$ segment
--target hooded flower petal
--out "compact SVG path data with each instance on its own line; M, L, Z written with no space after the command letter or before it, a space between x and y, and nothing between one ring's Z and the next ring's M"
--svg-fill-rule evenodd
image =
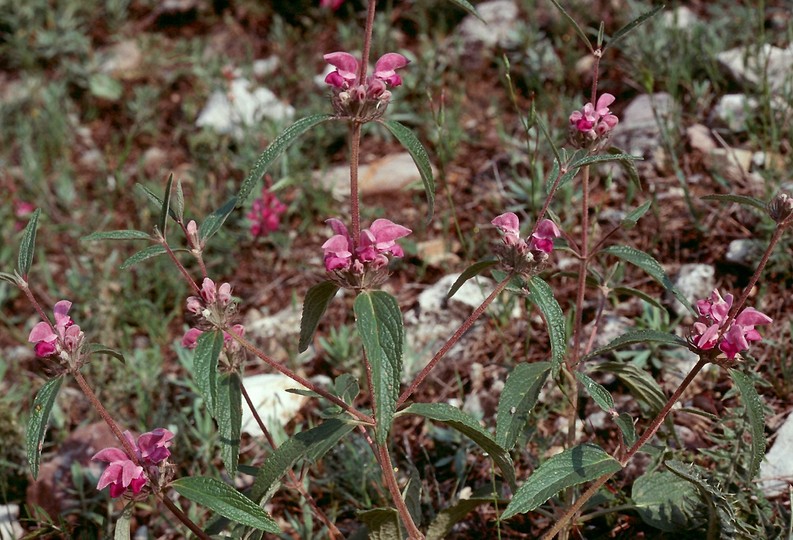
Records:
M354 85L355 81L357 80L358 62L356 58L347 52L335 52L324 55L324 60L337 69L334 73L338 73L338 78L326 77L325 82L334 86L341 88Z
M498 228L503 233L508 234L519 235L519 219L515 213L508 212L498 216L491 221L491 224Z
M407 236L412 233L412 230L400 225L394 223L387 219L380 218L374 221L369 228L377 243L392 242L397 239Z
M396 53L387 53L379 58L375 65L374 77L381 80L394 87L401 85L401 78L396 73L396 69L404 68L409 62L403 55Z
M163 428L157 428L154 431L142 434L138 439L137 445L142 459L153 464L158 464L170 456L170 452L167 448L171 445L174 434L168 430Z

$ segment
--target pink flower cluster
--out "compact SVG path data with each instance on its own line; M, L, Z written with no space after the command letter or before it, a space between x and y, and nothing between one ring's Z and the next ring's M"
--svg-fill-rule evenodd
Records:
M598 99L595 105L590 102L585 104L582 110L574 111L569 118L570 129L574 136L577 135L589 140L593 140L599 137L603 137L617 125L618 121L618 117L611 113L609 106L615 101L615 97L608 93L604 93Z
M339 9L339 7L343 4L344 0L320 0L320 6L324 8L328 8L335 11Z
M188 311L199 316L204 316L204 310L213 305L217 305L221 308L224 309L230 305L232 300L231 291L231 285L228 283L222 283L218 288L212 279L208 278L204 278L200 292L200 297L196 296L191 296L187 298L186 305Z
M186 303L187 311L208 322L214 327L225 326L233 313L235 308L231 293L231 284L223 283L218 287L211 278L204 278L200 292L200 296L191 296L187 298ZM196 347L198 337L205 331L195 327L189 329L182 338L182 344L185 348L192 349ZM239 350L239 345L228 332L224 332L224 346L228 352L233 352ZM230 327L237 335L244 335L245 329L241 324L236 324Z
M287 207L265 186L262 191L262 196L254 200L252 206L251 210L247 215L248 219L252 221L250 230L253 237L264 237L277 230L280 224L280 218L286 212Z
M709 298L697 301L696 306L699 316L692 329L692 343L701 350L712 350L718 343L718 347L731 361L739 352L749 349L750 342L759 341L763 338L755 328L756 325L765 325L772 322L771 318L753 308L746 308L731 321L729 327L725 327L730 309L733 303L733 295L727 293L726 298L722 298L718 290L714 290Z
M548 259L549 254L553 251L554 239L560 236L560 231L553 221L546 219L541 220L537 225L533 233L525 240L520 237L520 225L518 216L510 211L496 217L490 222L502 233L503 245L496 251L504 267L514 272L529 274L535 272L538 267Z
M97 485L99 491L110 485L110 496L116 498L130 491L135 495L139 494L147 483L149 479L158 475L160 466L171 454L169 448L174 434L165 428L158 428L153 431L141 435L136 443L129 431L125 431L123 435L135 450L135 461L122 449L112 447L101 450L93 456L92 460L110 463L101 476Z
M364 80L359 80L359 61L353 56L346 52L335 52L324 55L324 59L336 69L326 76L325 82L335 89L333 100L333 104L337 113L343 116L352 117L362 120L370 120L383 115L392 95L387 88L400 86L403 80L395 71L405 67L409 61L403 55L396 53L388 53L379 58L376 62L373 75L368 77Z
M345 225L338 219L333 218L326 220L335 234L322 245L324 252L324 263L327 271L332 272L349 270L356 274L362 274L368 269L376 270L385 267L389 260L388 256L400 257L404 255L402 248L394 241L410 234L412 231L387 219L376 219L368 229L361 230L357 246L353 241Z
M65 300L61 300L55 304L54 309L55 326L48 321L43 321L36 324L30 332L28 342L35 343L34 349L37 356L43 358L58 355L62 352L72 353L78 350L83 338L84 334L68 315L72 302Z

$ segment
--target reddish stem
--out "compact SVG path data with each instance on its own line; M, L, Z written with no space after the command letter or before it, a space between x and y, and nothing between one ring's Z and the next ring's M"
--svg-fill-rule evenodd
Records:
M401 494L396 478L394 474L394 470L389 453L385 445L377 445L380 456L381 467L383 472L384 479L397 510L407 530L409 540L424 540L424 536L415 524L411 515Z

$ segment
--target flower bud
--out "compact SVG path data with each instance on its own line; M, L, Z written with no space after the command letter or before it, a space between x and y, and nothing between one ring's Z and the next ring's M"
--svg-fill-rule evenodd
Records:
M768 205L768 213L773 220L779 224L789 219L792 214L793 216L793 197L792 197L786 193L778 193L771 201Z
M196 250L200 250L202 246L201 245L198 233L198 228L196 223L194 220L190 220L186 226L187 234L187 240L188 244L191 248Z

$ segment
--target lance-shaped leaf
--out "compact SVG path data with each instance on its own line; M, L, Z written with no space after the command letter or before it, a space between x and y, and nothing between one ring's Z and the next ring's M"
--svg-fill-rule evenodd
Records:
M573 486L596 479L607 474L613 474L621 469L620 463L613 458L597 445L587 443L566 450L552 457L540 465L517 491L501 518L504 519L534 510L560 491Z
M626 447L630 447L636 442L637 438L633 420L629 414L625 412L623 412L613 419L622 433L623 442Z
M541 390L551 369L551 364L547 362L538 362L536 363L524 363L518 364L508 377L500 397L498 405L496 432L496 441L500 447L509 450L513 448L519 435L528 423L529 416L537 401Z
M565 358L567 343L565 315L554 297L553 291L549 285L537 276L533 276L527 282L527 287L530 292L529 298L539 309L545 320L550 340L551 352L552 376L556 377Z
M449 507L439 512L427 530L426 540L444 540L450 532L453 526L460 521L472 510L478 506L485 504L493 504L499 500L495 497L490 498L478 497L474 497L467 499L461 499Z
M165 254L167 251L164 246L158 244L147 246L147 247L137 252L124 261L120 267L123 270L149 259L155 257Z
M224 343L223 333L219 330L203 332L197 339L193 359L193 378L202 396L211 415L215 418L215 405L217 401L217 371L218 359Z
M578 35L584 42L590 52L594 53L593 47L588 37L577 23L573 18L562 6L557 0L551 0L555 7L560 11L563 16L567 21L573 28Z
M174 481L171 485L179 494L196 503L202 505L235 522L274 534L279 534L280 530L275 521L257 504L229 485L213 478L205 477L184 477Z
M593 400L602 410L608 413L613 410L614 404L612 396L605 388L583 372L575 372L576 377Z
M359 513L358 517L367 527L369 540L401 540L404 538L398 512L392 508L375 508L370 510Z
M171 173L168 178L166 185L165 194L161 207L161 210L158 223L158 228L163 238L166 237L167 224L169 215L173 215L176 216L176 213L171 210L170 205L172 191L173 177L173 173Z
M151 240L151 235L145 232L136 230L116 230L114 231L106 231L96 232L83 237L81 241L92 241L115 240Z
M452 3L460 7L481 21L486 22L481 16L472 4L466 0L448 0Z
M672 283L657 260L648 254L631 246L619 245L612 245L602 250L602 252L615 256L637 266L646 272L647 274L673 294L688 310L694 313L693 308L688 300Z
M300 334L298 350L301 353L307 349L312 339L321 318L330 303L337 293L339 286L331 281L325 281L314 286L309 289L304 300L300 328Z
M733 381L740 392L745 409L745 415L749 422L751 433L751 448L750 465L748 469L748 476L747 480L751 481L759 471L760 464L764 458L766 441L764 430L764 417L762 400L758 394L751 378L743 372L737 370L731 369L730 374Z
M125 359L122 353L117 350L103 345L98 343L90 343L83 347L87 355L106 355L125 363Z
M685 339L670 333L648 329L643 329L630 332L616 338L607 345L588 354L584 359L585 360L600 356L612 351L634 344L646 344L655 343L687 348L688 344Z
M427 221L430 221L434 213L435 188L431 165L427 151L412 131L408 128L397 121L390 120L381 122L394 136L410 154L418 169L424 186L426 199L428 204L428 212Z
M360 292L354 303L354 310L358 332L361 337L366 354L372 370L373 398L375 403L376 439L379 444L385 444L390 429L398 398L402 367L403 324L401 311L395 298L382 291Z
M595 155L587 155L576 160L570 165L570 168L579 168L586 165L590 165L615 161L634 161L641 158L629 154L599 154Z
M702 196L701 199L706 200L714 200L724 202L735 203L744 206L757 209L764 213L766 212L766 204L762 200L752 197L740 195L724 194L712 194L710 195Z
M135 505L135 501L130 501L124 508L114 527L114 540L128 540L131 538L130 533L130 524Z
M334 118L334 115L328 114L317 114L298 120L278 135L259 157L248 175L242 184L236 198L238 204L243 204L255 185L262 177L274 160L278 157L293 143L303 134L311 128L319 124Z
M35 249L35 244L38 221L41 211L38 207L31 215L30 219L23 232L18 255L18 261L17 270L21 277L27 280L27 275L31 267Z
M487 452L501 471L504 478L514 491L516 484L516 480L512 461L507 450L500 446L492 436L480 426L477 420L457 408L445 403L414 403L399 413L401 414L415 414L444 424L458 431L472 440L486 452Z
M498 260L484 260L473 264L464 270L455 281L447 294L447 298L451 298L462 286L465 282L498 264Z
M595 367L595 371L603 371L611 373L617 376L624 385L628 388L630 392L640 403L644 404L654 413L658 413L662 409L666 402L666 398L661 388L658 384L649 374L632 364L627 364L616 362L604 362L599 364Z
M265 461L259 470L251 491L251 496L254 501L261 503L269 498L279 487L278 481L299 461L305 459L314 462L318 460L347 434L354 429L355 425L336 418L327 420L319 426L296 434L274 451Z
M658 529L668 532L673 532L687 530L700 526L703 521L704 514L698 491L690 482L670 472L664 471L648 471L634 481L631 494L636 510L646 523Z
M184 195L181 180L179 180L176 182L174 203L173 210L178 222L183 222L184 218Z
M641 205L637 208L632 211L623 218L620 222L620 227L627 229L631 229L635 227L639 219L644 216L651 206L652 204L652 200L647 200Z
M239 459L239 451L241 431L242 413L241 381L238 373L232 372L220 376L217 382L217 396L215 417L217 421L221 456L229 476L233 478L237 470Z
M161 210L164 204L163 198L161 198L151 190L142 184L138 183L136 186L149 200L151 203ZM178 221L178 218L174 210L169 208L168 214L174 221Z
M222 206L211 213L201 224L198 231L199 237L202 244L209 238L218 232L230 214L234 209L237 203L236 197L232 197Z
M645 22L659 13L664 7L664 5L660 5L641 15L618 30L613 35L603 48L604 51L608 47L615 45L617 43L632 31Z
M28 463L33 477L35 480L38 474L42 448L49 418L59 390L63 381L63 377L58 377L50 380L42 386L35 398L28 422L26 437L26 446Z
M666 468L676 475L692 483L697 489L702 500L707 504L709 516L708 523L708 533L706 538L737 538L737 518L732 504L714 483L708 480L709 473L696 465L688 465L675 460L664 461Z

